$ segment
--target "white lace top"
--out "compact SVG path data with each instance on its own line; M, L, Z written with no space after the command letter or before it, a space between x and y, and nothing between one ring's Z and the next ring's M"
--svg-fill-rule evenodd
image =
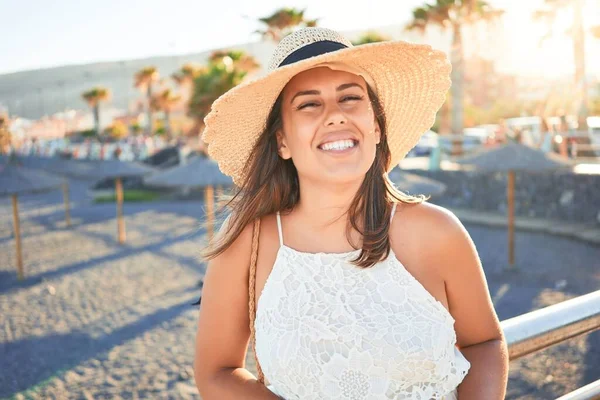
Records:
M456 389L469 370L470 364L455 346L456 340L453 316L403 267L392 251L387 259L368 269L363 269L348 262L359 254L360 250L344 253L308 253L297 251L284 245L281 227L281 217L277 213L280 246L273 268L264 286L257 305L255 328L257 357L272 391L286 400L333 399L363 400L400 399L456 399Z

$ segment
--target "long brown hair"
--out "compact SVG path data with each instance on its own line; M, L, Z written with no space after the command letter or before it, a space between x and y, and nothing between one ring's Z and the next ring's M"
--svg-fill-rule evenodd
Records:
M266 126L253 148L245 166L247 177L224 206L232 211L218 236L202 251L201 256L206 260L212 259L225 251L239 236L246 226L255 220L279 211L289 213L299 201L299 181L297 171L291 159L283 160L278 153L276 133L282 126L281 105L283 96L281 93L273 105L266 122ZM388 236L392 202L416 204L425 201L425 196L410 196L396 189L386 173L390 165L391 154L387 141L385 115L379 99L372 89L367 85L367 90L381 133L381 137L373 164L368 171L348 210L348 224L346 230L346 236L350 242L350 234L353 228L361 234L363 239L362 250L357 258L351 262L360 267L367 268L372 266L389 255L390 245ZM362 224L357 223L362 220Z

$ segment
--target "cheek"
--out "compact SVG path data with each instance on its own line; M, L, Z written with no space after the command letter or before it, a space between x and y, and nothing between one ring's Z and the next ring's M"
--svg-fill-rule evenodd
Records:
M317 123L314 118L306 116L298 116L291 118L287 122L284 122L284 128L287 135L287 140L291 151L301 153L306 149L306 146L312 146L315 135Z
M374 113L372 109L368 103L364 103L366 104L360 106L353 109L348 110L348 115L352 116L353 122L365 135L373 131L375 127L375 118Z
M372 115L361 115L360 118L355 119L355 123L364 135L367 142L371 140L376 141L376 132L375 132L377 125Z

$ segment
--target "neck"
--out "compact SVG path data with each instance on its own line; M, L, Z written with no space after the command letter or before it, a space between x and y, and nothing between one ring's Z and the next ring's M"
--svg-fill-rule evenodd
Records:
M301 180L299 185L300 189L300 200L294 209L293 213L297 214L298 219L311 228L317 231L326 231L345 229L347 221L347 212L363 181L335 184Z

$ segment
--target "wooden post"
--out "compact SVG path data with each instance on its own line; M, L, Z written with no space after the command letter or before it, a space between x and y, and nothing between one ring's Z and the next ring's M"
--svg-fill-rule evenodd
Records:
M118 236L118 240L119 244L123 244L125 242L126 238L125 226L123 218L123 192L122 181L120 177L117 177L115 182L116 186L116 200L117 214Z
M514 201L515 173L514 169L508 172L507 196L508 208L508 236L509 258L509 269L515 269L515 248L514 217L515 210Z
M63 195L65 207L65 212L66 224L69 228L71 225L70 212L69 205L70 201L69 200L69 186L67 182L63 183Z
M223 203L222 197L224 192L223 187L222 185L218 185L216 188L217 208L218 209L220 210L224 202Z
M23 265L21 243L20 230L20 226L18 212L18 199L16 194L12 194L13 219L13 225L16 247L16 255L17 267L18 279L20 280L24 279Z
M207 219L207 233L209 242L211 241L213 236L214 214L214 191L213 186L207 186L205 189L205 200Z

